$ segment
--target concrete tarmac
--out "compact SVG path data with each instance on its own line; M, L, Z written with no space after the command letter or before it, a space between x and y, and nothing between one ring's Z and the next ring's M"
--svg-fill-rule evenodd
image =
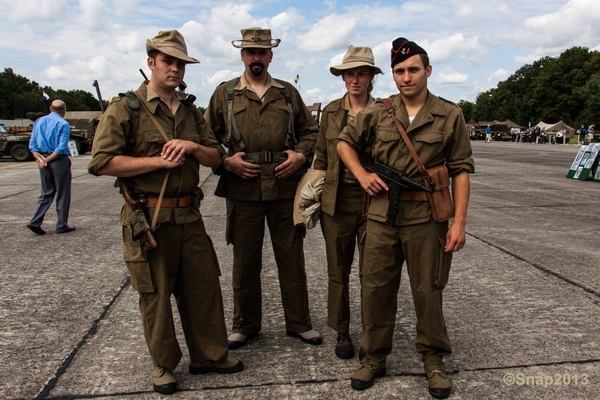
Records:
M600 183L565 178L579 147L571 145L492 143L477 141L473 143L476 173L472 175L466 247L455 255L445 295L444 310L454 353L445 360L453 386L452 399L593 399L600 390L600 280ZM152 367L143 336L136 293L132 288L122 257L118 213L123 201L113 184L114 178L87 175L90 154L72 159L73 195L69 223L78 229L73 233L55 235L56 212L51 208L42 227L49 233L40 237L25 229L39 192L39 177L36 163L16 163L6 158L0 159L0 360L0 399L159 399L164 397L152 391L150 374ZM371 399L430 399L419 355L415 352L415 316L405 268L400 291L393 350L387 361L387 376L377 379L373 387L361 393L350 389L350 376L359 366L359 359L341 360L334 356L336 333L327 326L327 280L324 243L319 227L307 232L305 253L313 327L324 335L324 344L313 347L286 336L276 268L268 239L265 243L263 266L263 331L248 345L229 354L244 361L245 371L229 375L210 374L193 376L186 373L189 361L181 329L177 326L184 356L175 372L179 389L172 399ZM233 250L224 243L225 201L212 195L217 179L203 168L203 218L217 250L222 273L221 283L229 333L232 313L231 266ZM352 316L351 333L357 351L360 338L359 279L355 268L351 277Z

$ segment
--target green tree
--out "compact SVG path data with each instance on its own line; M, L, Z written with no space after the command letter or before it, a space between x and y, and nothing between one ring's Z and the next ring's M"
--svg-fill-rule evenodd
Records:
M578 118L578 127L581 124L591 125L600 122L600 73L597 72L591 76L583 87L579 90L578 94L583 100L583 108Z
M469 101L465 100L460 100L457 104L462 110L465 121L468 122L472 117L473 112L473 108L475 104Z

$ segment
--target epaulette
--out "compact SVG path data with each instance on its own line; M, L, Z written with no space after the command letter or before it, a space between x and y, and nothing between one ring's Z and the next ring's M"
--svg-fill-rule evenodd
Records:
M439 99L451 104L457 107L458 108L460 108L456 103L439 96L438 97Z

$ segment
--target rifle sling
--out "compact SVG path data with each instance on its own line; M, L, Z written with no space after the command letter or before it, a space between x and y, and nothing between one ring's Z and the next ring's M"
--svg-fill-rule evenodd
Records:
M429 183L428 177L425 168L421 162L404 128L400 122L395 116L395 110L387 97L382 100L389 114L394 121L404 141L420 172L423 176L426 183Z

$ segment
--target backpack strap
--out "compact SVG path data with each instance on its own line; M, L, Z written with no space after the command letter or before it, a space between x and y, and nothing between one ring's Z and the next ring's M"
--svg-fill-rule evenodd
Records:
M295 135L294 124L293 111L293 107L290 94L286 85L284 81L277 79L275 79L278 83L282 85L284 89L283 94L288 108L289 116L288 127L286 141L286 147L291 150L295 149L297 143L297 139Z

